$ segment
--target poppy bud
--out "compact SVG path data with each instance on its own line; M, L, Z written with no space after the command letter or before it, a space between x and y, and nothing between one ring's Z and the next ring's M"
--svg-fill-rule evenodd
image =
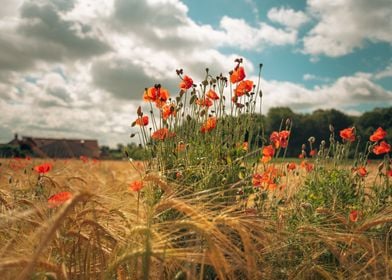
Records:
M326 141L324 140L321 141L321 146L325 146L326 145Z
M305 150L306 149L306 145L304 144L302 144L302 150Z
M329 127L329 129L331 133L334 132L334 129L333 125L330 124Z
M308 140L311 144L315 142L315 137L311 136Z
M290 118L287 118L286 121L286 127L289 127L291 122Z

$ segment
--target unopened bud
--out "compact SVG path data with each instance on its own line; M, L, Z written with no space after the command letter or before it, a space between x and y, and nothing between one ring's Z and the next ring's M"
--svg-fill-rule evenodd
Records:
M326 145L326 141L324 140L321 141L321 146L325 146Z
M308 140L308 142L312 143L311 144L315 142L315 137L311 136Z
M306 145L304 144L302 144L302 148L301 146L302 150L304 150L306 149Z
M291 122L290 118L287 118L286 121L286 127L289 127Z
M329 126L329 130L331 133L334 132L334 128L333 125L330 124Z

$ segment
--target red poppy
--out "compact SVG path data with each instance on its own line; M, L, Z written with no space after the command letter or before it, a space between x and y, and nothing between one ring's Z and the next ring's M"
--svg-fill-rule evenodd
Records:
M303 161L302 163L301 161L301 166L303 169L304 167L307 172L311 172L314 168L314 165L310 163L306 162L308 161Z
M377 155L378 155L390 152L391 148L391 147L387 142L383 141L378 145L373 148L373 152Z
M143 117L139 117L135 122L136 124L140 126L144 126L148 125L149 121L149 120L148 116L141 116Z
M49 197L48 202L48 206L49 208L53 208L58 206L61 205L67 201L72 198L72 193L66 191L64 192L60 192Z
M233 83L233 84L241 81L246 77L245 72L243 67L236 67L232 73L231 72L230 79L231 83Z
M189 76L185 75L183 78L182 82L179 85L180 89L186 90L192 87L193 85L193 81Z
M212 100L207 97L208 98L201 99L197 99L196 102L198 105L207 107L211 107L213 104Z
M253 81L249 80L243 80L245 81L241 81L237 86L235 90L235 96L239 97L243 95L252 91L253 87Z
M380 127L370 136L370 141L375 142L376 142L385 138L387 134L387 132Z
M242 148L244 151L248 151L249 147L248 142L243 142L242 147Z
M351 128L347 128L340 131L340 134L341 138L347 141L351 142L355 141L355 128L353 127Z
M209 132L213 130L216 126L217 122L217 118L215 117L209 117L203 125L202 124L201 131L202 133Z
M279 147L286 148L288 144L288 139L290 135L290 131L286 130L282 130L284 131L276 132L278 131L273 131L270 136L271 145L272 143L277 150Z
M207 92L207 97L211 99L212 100L218 100L219 98L219 97L215 91L211 89Z
M313 156L317 155L317 151L318 150L314 149L310 151L309 154L309 155L313 157Z
M387 176L388 176L392 177L392 169L388 171L387 172Z
M275 167L271 166L261 174L257 173L252 176L252 183L254 187L258 187L273 190L277 188L276 179L278 175L279 177L278 171Z
M162 117L165 121L166 120L171 116L175 116L176 112L174 104L164 104L161 109Z
M148 88L145 92L143 97L144 101L146 101L155 102L157 107L159 108L163 106L169 98L169 92L165 89L161 87L159 85L157 86Z
M352 222L357 222L359 217L359 211L357 210L351 210L349 214L349 220Z
M287 169L290 170L295 170L296 168L296 164L293 162L287 164Z
M270 146L264 146L262 150L262 156L263 154L262 161L263 162L265 163L271 160L275 152L275 151L272 145L268 145Z
M87 156L82 155L81 157L80 155L80 159L83 163L87 163L89 159L88 158Z
M138 180L134 180L136 181L131 182L129 186L129 189L132 191L139 192L143 187L143 182Z
M171 138L175 136L175 133L171 132L166 128L161 128L154 132L151 137L156 140L162 140L162 141L166 139L167 138Z
M363 167L360 167L356 169L356 173L361 177L365 177L368 173L365 167L361 166Z
M52 164L50 163L43 163L43 164L35 166L34 169L37 173L42 174L48 173L52 168Z

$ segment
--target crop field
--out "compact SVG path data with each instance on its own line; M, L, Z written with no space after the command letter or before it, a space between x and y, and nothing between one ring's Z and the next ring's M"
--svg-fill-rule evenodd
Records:
M124 161L108 161L88 158L72 159L9 158L0 160L0 274L2 279L386 279L392 278L392 177L390 153L386 128L373 129L362 150L355 126L337 130L329 124L329 139L317 139L310 135L295 159L286 157L293 131L293 120L287 118L271 133L265 134L264 124L256 115L262 115L262 93L258 85L246 79L241 59L236 59L236 64L229 77L213 76L206 69L206 78L197 86L181 69L176 71L180 79L178 96L170 98L168 91L158 84L145 90L143 97L144 103L137 110L137 118L132 124L132 138L138 139L145 152L145 161L134 161L129 151L124 150Z

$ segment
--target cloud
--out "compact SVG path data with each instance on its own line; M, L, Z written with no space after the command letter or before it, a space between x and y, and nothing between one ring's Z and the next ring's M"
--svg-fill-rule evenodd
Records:
M267 17L272 21L275 22L292 29L296 29L300 27L309 21L310 19L304 12L300 11L296 11L292 9L283 7L278 8L274 7L268 11Z
M288 106L298 111L311 111L320 108L326 109L333 108L345 111L348 109L358 108L364 104L376 106L388 106L392 105L392 92L381 87L373 82L370 75L365 75L362 73L358 73L352 76L344 76L326 84L309 89L301 85L289 82L275 81L263 81L263 90L265 93L265 98L264 103L267 108L278 106Z
M278 45L280 46L290 44L295 44L297 39L297 32L293 30L288 30L280 29L276 28L264 23L259 23L259 27L253 27L248 24L245 20L241 19L236 19L225 16L220 20L220 26L225 32L228 39L227 44L238 47L243 50L248 50L255 49L260 50L264 47L268 45Z
M389 65L385 68L385 69L378 72L373 75L373 78L376 80L378 80L386 78L392 77L392 64L391 64Z
M330 82L331 80L331 79L327 77L323 77L317 76L313 74L312 74L307 73L303 75L303 80L306 81L315 81L326 82Z
M324 55L332 57L337 57L352 53L354 49L363 47L366 42L386 42L392 45L392 20L392 6L389 0L370 1L366 0L337 0L333 1L327 0L308 0L308 11L318 22L303 39L304 45L303 51L308 54L315 55Z

